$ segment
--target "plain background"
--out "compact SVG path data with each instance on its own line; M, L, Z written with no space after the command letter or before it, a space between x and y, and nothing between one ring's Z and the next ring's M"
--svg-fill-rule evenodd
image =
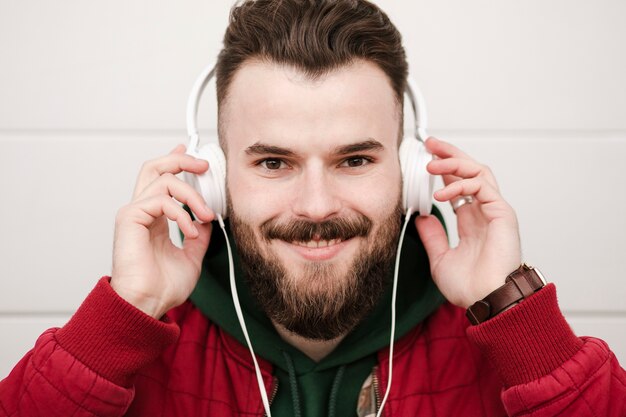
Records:
M129 200L137 173L143 161L165 154L178 143L185 143L185 103L194 78L218 53L232 1L176 1L152 0L93 2L66 0L53 2L0 0L0 257L0 378L4 377L46 328L64 325L100 276L110 274L114 213ZM560 305L577 334L599 336L608 342L622 362L626 362L626 285L623 272L625 243L626 73L626 2L619 0L489 1L435 0L410 2L385 0L378 2L402 32L413 76L423 90L429 112L430 134L453 142L494 170L504 195L518 212L525 260L538 267L557 285ZM201 124L209 133L215 129L215 99L208 94L201 109ZM448 207L443 207L452 225L454 220Z

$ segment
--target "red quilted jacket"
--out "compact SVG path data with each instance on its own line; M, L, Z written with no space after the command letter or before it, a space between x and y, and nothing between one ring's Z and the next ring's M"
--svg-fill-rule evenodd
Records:
M169 312L164 320L158 321L145 315L118 297L103 278L67 325L60 329L50 329L39 338L35 346L0 384L0 417L47 416L227 416L262 416L263 410L248 350L212 323L190 302ZM550 285L516 307L480 325L469 328L461 309L445 304L398 342L394 358L394 377L389 399L384 411L384 416L481 416L593 416L626 417L626 374L604 342L594 338L576 338L558 310L554 285ZM387 351L379 351L379 365L376 372L380 387L385 387L387 375ZM268 393L275 389L271 364L260 359Z

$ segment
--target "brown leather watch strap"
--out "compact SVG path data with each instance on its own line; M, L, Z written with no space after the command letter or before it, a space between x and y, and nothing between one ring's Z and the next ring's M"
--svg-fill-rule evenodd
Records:
M533 294L546 285L546 280L538 269L522 264L519 268L507 276L505 284L492 292L482 300L475 303L467 309L466 315L473 325L479 324L491 318Z

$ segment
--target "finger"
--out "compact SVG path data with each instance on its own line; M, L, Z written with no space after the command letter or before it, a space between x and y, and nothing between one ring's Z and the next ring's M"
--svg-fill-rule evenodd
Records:
M149 228L160 218L164 216L168 219L176 223L185 236L192 239L197 237L199 233L190 216L180 205L170 198L163 195L148 198L134 203L129 206L127 213L124 217L128 220L143 226Z
M428 151L432 154L442 159L447 158L454 157L467 159L471 159L469 156L458 148L451 144L433 137L430 137L426 140L425 145Z
M454 178L469 178L481 176L495 188L498 188L497 183L490 169L486 166L479 163L472 159L452 158L432 160L427 166L427 169L431 174L448 176L448 181L446 185L454 181Z
M205 172L208 168L208 162L204 160L195 158L190 155L178 153L171 153L166 156L145 162L140 171L133 194L133 198L138 195L152 182L160 176L166 173L173 174L177 174L184 171L197 174Z
M432 215L428 216L418 216L415 221L416 227L429 259L432 266L436 265L438 261L450 248L445 230L442 225L436 217Z
M143 199L161 195L167 196L168 198L172 197L181 203L185 204L190 207L193 212L204 222L208 222L214 220L214 213L206 204L203 198L193 187L169 173L165 173L159 177L144 189L144 191L136 199Z
M450 201L460 196L466 196L470 195L475 197L480 203L485 204L501 200L502 198L497 190L492 187L489 183L479 178L472 178L470 179L464 179L452 183L434 193L435 199L441 202Z
M196 226L199 233L195 238L184 239L182 247L183 251L192 259L197 259L201 261L203 258L209 245L212 228L212 223L208 223L202 224L196 223Z
M441 175L442 178L445 185L447 185L453 182L460 180L462 178L452 175ZM430 172L429 168L429 164L436 160L441 160L438 156L434 155L432 161L427 164L426 170ZM435 175L439 175L437 174L432 174Z
M445 159L435 159L428 163L427 170L434 175L440 175L449 174L464 178L468 178L478 176L482 171L482 167L477 163L471 160L450 157Z
M442 175L443 182L446 186L454 182L462 180L462 179L463 178L452 175Z

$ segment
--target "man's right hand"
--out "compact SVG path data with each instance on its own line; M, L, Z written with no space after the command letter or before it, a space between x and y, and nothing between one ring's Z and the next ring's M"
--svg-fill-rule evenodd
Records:
M215 217L213 211L207 207L201 195L189 185L174 175L183 171L200 174L208 169L208 163L186 154L184 145L179 145L167 155L147 162L140 171L130 204L121 208L116 215L111 286L120 296L144 312L158 319L168 310L183 303L191 293L200 275L202 261L210 240L211 222ZM185 237L182 250L170 241L167 219L175 221ZM193 212L204 224L192 220L190 216L174 199L189 206Z

